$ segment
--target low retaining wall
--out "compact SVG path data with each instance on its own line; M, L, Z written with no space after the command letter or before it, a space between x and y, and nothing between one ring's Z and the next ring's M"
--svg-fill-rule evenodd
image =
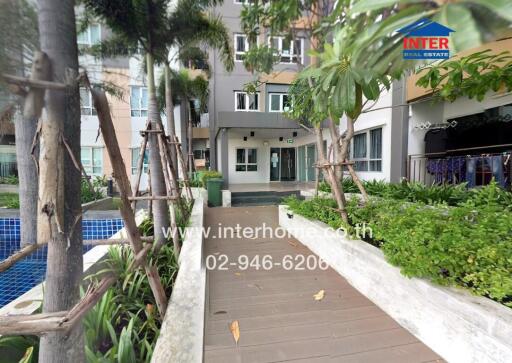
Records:
M106 197L101 199L82 204L82 208L86 210L112 210L113 204L113 198L111 197Z
M203 232L202 234L204 202L201 198L196 198L194 205L179 258L179 269L170 300L152 358L151 363L167 363L174 362L201 363L203 359L204 323L206 283L206 271L203 261Z
M363 241L346 239L333 231L328 231L326 224L316 221L311 221L301 216L289 212L286 206L280 205L279 210L279 224L286 229L312 251L325 261L351 284L418 338L449 362L473 363L489 363L512 362L512 310L489 299L475 296L461 289L438 286L422 279L403 277L398 268L389 264L379 249ZM307 228L309 234L296 232Z

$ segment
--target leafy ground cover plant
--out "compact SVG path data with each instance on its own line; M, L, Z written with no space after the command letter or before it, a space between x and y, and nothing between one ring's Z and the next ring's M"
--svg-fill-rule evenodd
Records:
M401 200L386 198L376 198L361 206L355 197L350 201L348 207L350 227L363 222L373 230L373 239L367 241L381 248L386 258L392 264L399 267L405 276L425 278L442 285L459 286L468 289L477 295L488 297L512 308L512 204L510 204L510 194L493 183L491 185L469 192L467 200L453 207L443 204L428 205L422 202L413 202L405 203ZM319 198L307 201L288 198L286 202L292 211L307 218L319 220L336 229L344 224L334 210L336 205L333 200Z
M444 203L453 206L463 203L477 195L479 188L472 189L468 189L465 183L454 185L433 185L427 186L420 183L413 183L405 181L394 184L383 181L363 181L363 185L369 195L377 196L400 200L406 200L412 202L419 202L431 204L434 203ZM347 193L359 193L359 189L351 179L345 178L342 181L343 190ZM318 190L325 192L330 192L330 188L329 183L321 182ZM512 194L503 190L501 194L504 199L512 199Z
M200 179L201 187L206 188L207 186L207 182L209 179L222 178L222 174L219 172L215 170L210 170L212 171L208 171L200 172L199 179Z
M19 180L17 176L15 175L8 175L10 176L0 177L0 184L6 184L15 185L19 185Z
M82 178L81 183L81 202L82 204L94 201L105 197L104 188L106 185L106 181L105 177L101 178L102 177L96 177L89 185L88 181L84 178ZM90 188L92 184L92 189Z
M2 207L12 209L19 209L20 204L19 203L19 195L16 193L12 193L6 192L8 193L0 193L0 207Z

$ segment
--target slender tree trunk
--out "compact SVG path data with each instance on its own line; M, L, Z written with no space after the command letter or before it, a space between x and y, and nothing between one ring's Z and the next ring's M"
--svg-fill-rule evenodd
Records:
M64 136L76 158L80 160L80 112L79 89L77 83L72 81L78 74L78 56L74 7L75 2L71 0L38 0L38 16L41 50L47 54L52 65L52 80L71 84L67 91L50 90L46 91L46 116L42 124L42 134L40 146L40 176L39 211L46 219L46 224L51 226L48 248L47 267L43 306L43 312L48 313L67 310L78 302L83 269L81 212L80 195L80 171L76 169L71 158L67 153L61 142ZM69 332L50 332L40 338L39 363L85 362L82 324L78 324ZM40 236L45 237L44 232L41 236L38 230L38 242Z
M34 157L32 154L32 145L37 131L38 123L44 104L44 96L45 92L43 89L31 88L26 96L23 109L23 118L15 123L15 139L17 159L19 183L20 217L20 227L21 247L37 242L37 213L38 191L38 177L37 168L34 158L38 156L38 148L34 150ZM36 52L34 56L31 75L31 79L46 80L50 80L50 63L48 57L43 52Z
M331 166L326 166L321 169L323 170L325 179L329 182L333 196L337 203L339 211L341 217L344 222L348 223L348 216L346 210L346 201L340 181L337 177L334 168ZM323 149L323 135L322 130L320 125L315 126L316 144L317 142L318 156L317 160L322 166L328 163L325 153Z
M188 153L188 164L189 178L192 178L192 173L193 173L195 169L193 153L193 128L191 116L191 111L189 103L187 104L188 110L188 115L189 113L188 122L187 135L188 141L187 145Z
M151 173L151 183L152 195L157 196L166 196L166 191L165 182L163 172L163 167L160 158L160 153L158 145L158 137L156 133L150 133L149 138L149 154ZM163 126L161 120L156 98L156 91L154 77L154 63L153 56L148 52L146 56L147 64L148 102L148 115L151 125L151 130L163 130ZM163 245L166 241L164 233L170 227L170 223L168 205L166 200L153 200L153 215L154 229L155 245Z
M335 164L334 168L335 172L337 178L341 180L343 176L343 166L339 163L343 161L340 155L340 149L338 141L340 137L338 128L334 122L332 117L328 120L328 124L331 137L331 144L333 152L333 159Z
M168 64L166 62L164 71L165 81L165 94L166 112L168 128L168 132L170 137L170 140L174 140L176 135L174 113L174 107L172 95L171 78L171 70ZM171 159L173 170L176 174L178 171L178 164L176 150L174 146L170 148ZM178 175L174 175L175 179L178 180Z

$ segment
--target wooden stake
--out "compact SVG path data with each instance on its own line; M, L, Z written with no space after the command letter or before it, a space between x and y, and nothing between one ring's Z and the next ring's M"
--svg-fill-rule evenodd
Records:
M143 172L144 158L148 139L148 137L146 133L143 137L140 148L139 153L139 158L137 166L137 174L134 187L133 188L133 194L134 196L138 196L139 192L141 177ZM136 201L132 201L132 208L135 212L136 208ZM150 127L149 126L149 122L146 123L146 128Z
M183 178L188 200L192 202L193 198L190 186L190 182L188 177L188 173L179 142L178 141L177 137L175 137L174 144L176 148L176 150L181 168L183 176Z
M125 223L125 227L133 250L137 255L143 248L140 233L136 224L133 210L129 199L132 195L132 191L120 150L119 145L113 124L109 107L105 92L94 88L90 88L96 110L98 115L100 127L117 183L120 193L121 202L120 211ZM161 317L165 316L165 311L167 303L167 298L157 271L150 266L146 265L146 271L151 288L159 309Z
M1 76L7 83L24 86L28 86L32 88L48 89L59 90L65 90L69 87L66 84L62 83L33 79L6 74L2 72Z

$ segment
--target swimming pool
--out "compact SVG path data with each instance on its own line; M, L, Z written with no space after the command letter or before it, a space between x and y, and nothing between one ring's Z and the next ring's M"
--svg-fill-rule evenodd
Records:
M43 247L38 250L17 263L8 270L0 273L0 307L4 306L44 280L46 269L46 261L47 247ZM0 218L0 261L4 259L20 248L20 222L18 218ZM82 222L82 231L84 240L93 239L105 239L110 237L123 227L123 219L87 219ZM92 247L90 246L84 246L84 253Z

